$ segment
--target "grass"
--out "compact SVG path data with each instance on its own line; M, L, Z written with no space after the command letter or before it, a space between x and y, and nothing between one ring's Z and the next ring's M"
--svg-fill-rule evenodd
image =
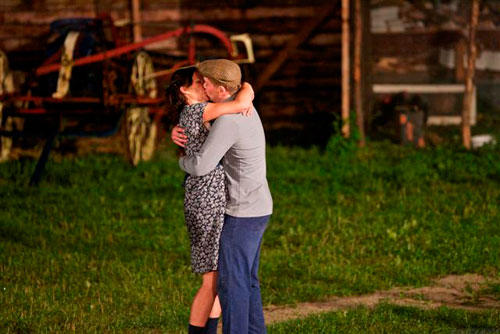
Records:
M297 300L309 300L321 295L363 293L396 285L424 285L428 278L449 273L459 273L479 271L497 273L499 240L498 231L500 194L498 187L500 162L495 152L480 154L441 149L428 150L421 152L397 148L381 147L360 152L352 156L329 152L322 155L307 151L274 150L273 155L282 157L270 160L270 169L280 170L280 174L269 178L278 204L273 220L276 224L266 236L266 247L273 247L272 258L263 261L263 267L273 273L272 287L277 291L286 291L273 297L272 303L288 303ZM276 257L286 265L276 266ZM307 286L300 286L298 280L308 282Z
M261 264L261 273L264 304L284 304L318 300L330 295L353 295L403 285L423 285L436 276L472 272L499 277L500 222L500 151L494 147L472 152L446 147L418 151L382 143L358 150L348 142L333 138L325 150L275 147L268 150L268 176L275 203L273 216L265 236ZM190 272L188 239L183 220L181 183L183 176L172 148L160 152L154 161L132 168L121 157L100 155L50 161L39 188L31 188L26 185L35 163L31 160L13 161L0 166L0 333L177 333L185 331L191 300L199 284L198 278ZM373 311L359 309L352 312L348 322L337 313L327 315L320 321L333 326L366 326L366 319L388 319L395 315L400 326L404 326L404 314L421 314L416 310L400 312L389 306ZM437 323L446 326L446 317L439 318L439 312L422 313L420 319L423 325ZM285 325L272 326L273 332L286 332ZM446 312L453 318L466 317L465 313ZM384 332L384 322L372 331ZM498 286L491 286L491 290L498 295Z
M412 333L418 334L433 333L452 333L456 334L463 333L498 333L500 329L500 312L491 310L481 313L477 313L458 310L452 310L444 307L433 311L427 311L415 308L383 304L372 310L365 308L360 308L352 310L327 313L306 318L282 323L270 326L269 334L308 333L312 334L327 333Z

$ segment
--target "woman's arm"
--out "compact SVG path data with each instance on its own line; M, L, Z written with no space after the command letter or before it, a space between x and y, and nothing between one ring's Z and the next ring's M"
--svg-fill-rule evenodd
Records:
M203 117L203 123L217 118L222 115L226 114L245 113L246 116L250 116L253 108L252 102L254 98L254 92L250 84L245 82L233 101L217 103L208 103L204 110Z

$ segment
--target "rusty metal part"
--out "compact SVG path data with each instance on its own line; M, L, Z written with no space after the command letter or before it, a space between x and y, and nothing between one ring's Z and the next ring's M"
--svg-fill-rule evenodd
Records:
M149 38L137 43L134 43L93 55L76 59L73 63L73 66L80 66L97 62L103 61L103 60L119 56L141 48L170 38L177 37L183 34L204 33L213 35L219 39L227 50L229 55L233 54L233 48L231 43L227 38L223 31L207 25L194 25L193 27L189 26L182 28ZM40 67L35 71L38 76L57 71L61 68L61 63L46 65Z

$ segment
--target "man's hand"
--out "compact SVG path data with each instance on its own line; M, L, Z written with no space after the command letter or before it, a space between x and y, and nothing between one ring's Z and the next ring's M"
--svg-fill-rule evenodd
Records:
M182 128L178 125L176 125L172 130L171 135L171 139L173 142L175 144L181 147L185 147L186 141L187 143L187 137L184 133L184 129Z

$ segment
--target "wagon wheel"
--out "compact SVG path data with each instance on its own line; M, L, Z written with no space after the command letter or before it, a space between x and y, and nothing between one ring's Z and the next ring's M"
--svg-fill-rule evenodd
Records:
M141 160L146 161L152 158L155 148L155 143L157 132L157 124L151 120L149 113L149 107L137 106L132 106L127 109L126 114L126 137L130 161L135 167ZM131 78L131 90L139 97L155 98L157 95L157 86L155 78L150 76L154 73L152 60L146 52L140 52L135 58L132 69Z
M11 93L14 91L14 85L12 75L13 74L9 72L8 61L7 57L4 52L0 51L0 94ZM12 138L10 137L0 136L0 163L8 160L11 151L12 145ZM0 127L8 131L13 130L14 121L12 117L4 116L3 113L3 108L4 104L0 101Z

